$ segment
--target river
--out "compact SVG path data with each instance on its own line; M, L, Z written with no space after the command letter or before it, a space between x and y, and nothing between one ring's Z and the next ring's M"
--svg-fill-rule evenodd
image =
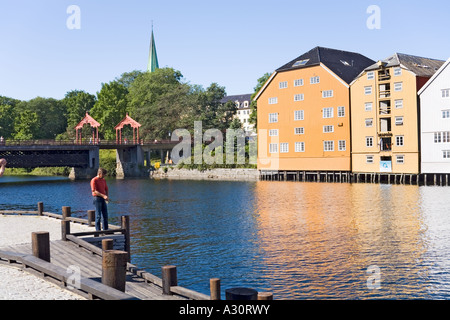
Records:
M179 285L204 293L209 295L209 278L220 277L224 299L224 289L241 286L272 292L275 299L450 299L450 187L372 184L277 182L260 181L255 182L181 181L135 179L115 180L108 180L112 202L109 204L110 222L118 225L120 215L130 215L132 263L160 277L162 265L177 265ZM0 209L35 209L39 201L44 202L45 211L61 213L62 206L70 206L74 216L86 217L86 211L93 208L89 190L89 181L71 181L65 178L43 177L3 177L0 181Z

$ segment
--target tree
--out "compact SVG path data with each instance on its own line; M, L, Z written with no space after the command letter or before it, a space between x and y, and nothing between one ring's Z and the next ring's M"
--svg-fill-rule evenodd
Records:
M111 81L110 83L102 84L101 91L97 93L97 100L91 111L91 115L102 125L101 130L104 139L113 140L117 137L114 128L123 118L126 114L128 105L127 98L128 91L125 86L117 81Z
M35 139L38 134L39 129L40 129L38 116L36 112L33 112L28 110L24 110L19 113L15 119L14 124L14 131L13 138L17 140L28 140Z
M271 74L269 73L265 73L264 75L257 80L257 84L255 88L254 87L254 92L251 97L251 102L250 106L251 108L251 112L249 118L249 123L253 124L256 131L257 127L257 103L254 99L258 93L262 88L271 76Z
M86 112L88 112L92 109L94 105L97 100L95 96L84 91L78 90L73 90L68 92L67 92L63 101L67 111L66 115L67 119L67 125L66 132L58 136L57 138L62 139L75 139L75 127L84 117Z
M10 105L4 104L6 105L0 105L0 136L1 136L5 139L11 138L14 132L14 130L15 108L11 105Z

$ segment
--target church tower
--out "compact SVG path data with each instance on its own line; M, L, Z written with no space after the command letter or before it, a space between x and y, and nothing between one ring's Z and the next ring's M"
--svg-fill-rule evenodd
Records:
M153 30L153 26L152 25L152 30L150 47L148 64L147 71L150 72L154 72L157 68L158 70L159 66L156 49L155 43Z

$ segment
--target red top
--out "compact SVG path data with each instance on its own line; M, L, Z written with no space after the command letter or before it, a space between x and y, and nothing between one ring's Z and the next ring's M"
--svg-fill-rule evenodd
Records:
M108 187L106 183L106 180L97 176L91 180L91 185L92 195L95 196L94 191L96 191L105 195L108 195Z

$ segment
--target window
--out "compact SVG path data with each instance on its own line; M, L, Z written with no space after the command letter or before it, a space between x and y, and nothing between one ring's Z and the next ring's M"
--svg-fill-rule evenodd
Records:
M280 153L288 153L289 151L289 144L287 143L280 143Z
M403 116L398 116L400 117L395 117L395 125L398 126L402 126L403 124Z
M367 155L366 158L366 162L367 164L371 164L374 163L374 156L372 155Z
M372 111L373 103L371 102L367 102L369 103L365 103L365 111Z
M338 117L345 117L345 108L344 106L340 106L339 108L338 106Z
M396 158L396 163L399 164L404 164L404 155L397 155Z
M365 127L372 127L373 125L373 120L372 118L368 118L366 119L365 120Z
M365 95L369 95L372 94L372 86L368 86L364 87L364 89Z
M305 152L305 142L295 142L295 152Z
M339 140L338 143L338 150L341 151L346 151L346 141L344 140Z
M402 74L402 69L400 67L396 67L395 69L394 67L394 76L401 76Z
M372 72L368 72L367 75L367 80L371 80L375 79L375 74L372 70Z
M300 60L295 62L292 66L293 67L302 66L306 64L309 60L310 59L306 59L304 60Z
M329 98L333 97L333 90L326 90L322 91L322 98Z
M366 137L366 147L373 147L373 137Z
M398 99L400 100L395 100L395 108L398 109L403 108L403 99Z
M442 135L442 142L445 143L449 143L450 141L450 132L443 132Z
M434 143L441 143L442 139L441 139L442 137L441 132L435 132L434 135Z
M442 118L450 118L450 110L442 110Z
M278 113L270 113L269 116L269 123L277 123L278 121Z
M333 107L328 107L330 108L324 108L323 111L323 118L333 118Z
M299 135L304 134L304 127L296 127L298 128L294 128L294 131L296 135Z
M346 66L351 66L350 63L344 60L340 60L341 63Z
M304 83L303 79L298 79L294 80L294 87L303 86Z
M446 159L450 159L450 150L443 150L443 158Z
M278 101L277 97L271 97L273 98L269 98L269 104L277 104L278 102Z
M286 81L282 81L284 82L279 82L279 89L284 89L288 87L288 82Z
M294 97L294 101L303 101L304 99L304 94L295 94Z
M396 136L396 146L404 146L404 136Z
M269 132L269 136L278 136L278 134L279 130L277 129L270 129Z
M324 144L324 151L334 151L334 141L325 141L323 142Z
M449 98L450 96L450 89L443 89L442 92L442 98Z
M334 126L332 125L327 125L323 126L323 132L326 133L330 133L334 132Z
M302 110L298 110L294 111L294 120L296 121L300 120L304 120L304 111Z
M395 83L394 84L394 91L398 91L396 92L402 91L403 85L403 83L401 82L397 82Z
M269 153L278 153L278 144L274 143L270 143L272 144L269 144Z
M320 83L320 77L318 76L313 76L315 77L311 77L310 80L310 84L316 84Z

